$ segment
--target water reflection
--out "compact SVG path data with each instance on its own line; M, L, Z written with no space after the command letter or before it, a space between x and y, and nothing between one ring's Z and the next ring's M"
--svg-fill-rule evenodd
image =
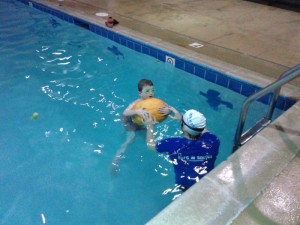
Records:
M118 60L119 58L119 56L123 58L124 59L125 58L123 53L119 51L119 49L115 46L111 46L113 47L107 47L108 50L116 56L117 56Z
M58 21L53 18L52 17L49 21L49 22L52 26L54 28L58 28L56 27L61 26L61 23L57 22Z
M225 105L228 108L233 109L233 104L230 102L222 100L220 96L220 92L217 91L212 89L208 89L206 93L205 93L201 91L200 90L199 94L207 98L207 102L211 108L217 111L219 110L219 106L221 105Z

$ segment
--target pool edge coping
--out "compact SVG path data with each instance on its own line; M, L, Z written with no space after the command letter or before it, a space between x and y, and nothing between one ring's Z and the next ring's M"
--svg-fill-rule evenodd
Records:
M188 224L186 225L203 224L231 224L259 198L264 198L263 195L276 178L280 177L283 172L300 153L300 143L297 139L297 135L290 134L289 132L284 132L280 129L273 129L278 126L288 129L290 128L282 126L289 119L291 114L297 114L298 118L292 120L293 128L300 127L300 101L288 110L286 115L282 115L272 123L275 126L266 128L243 146L236 152L193 186L177 200L173 202L148 222L147 225L162 225L166 224L175 225ZM252 153L263 151L263 156L253 157ZM249 219L242 218L243 224L249 224ZM297 143L294 149L287 142ZM282 135L285 137L279 140L275 138ZM297 169L300 173L300 164ZM269 139L275 135L274 139ZM210 196L214 196L213 201ZM257 149L261 147L264 149Z

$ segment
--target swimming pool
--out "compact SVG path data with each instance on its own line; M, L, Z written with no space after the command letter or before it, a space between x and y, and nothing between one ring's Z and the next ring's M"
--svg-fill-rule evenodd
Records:
M123 46L60 20L55 17L21 5L16 1L1 2L1 17L5 19L0 29L5 32L2 37L1 55L6 56L1 63L1 98L3 105L1 112L1 133L2 156L1 177L4 184L1 188L1 203L0 217L2 223L25 224L40 223L44 221L55 224L125 224L143 224L173 200L179 192L171 193L174 184L172 166L162 157L147 151L144 145L144 133L139 134L136 140L130 147L121 165L121 171L117 177L110 177L109 166L114 155L126 137L126 133L122 128L120 116L125 107L137 97L136 84L139 79L146 77L153 80L157 91L156 96L163 99L181 111L191 108L200 109L208 118L208 128L220 137L222 144L217 163L223 161L231 152L232 139L241 103L246 98L227 88L215 85L212 81L219 75L217 71L199 66L200 70L196 70L191 62L186 63L177 58L176 68L162 62L166 56L150 47L137 45L134 40L118 38L121 44L125 40L127 46L136 50L133 51ZM169 120L159 125L160 136L169 136L178 135L177 125ZM261 103L257 103L252 111L262 111L266 107ZM36 121L30 118L34 111L39 112L39 117ZM189 70L199 76L192 76L179 68ZM100 31L116 40L108 31ZM135 52L140 49L150 56ZM124 205L131 205L130 209L124 211ZM96 27L91 27L97 33L101 30ZM283 112L277 109L275 117ZM226 78L217 80L226 83Z

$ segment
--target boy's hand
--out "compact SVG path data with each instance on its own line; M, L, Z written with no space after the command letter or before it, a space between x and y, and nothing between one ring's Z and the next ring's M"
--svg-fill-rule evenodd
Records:
M142 118L143 119L143 123L147 128L147 126L155 124L157 122L155 117L152 117L151 113L150 113L146 111L145 112L145 113Z
M144 118L148 112L143 109L145 108L143 108L135 110L136 115L141 116L139 117Z
M169 115L171 112L170 108L167 106L163 106L165 107L159 107L158 109L159 113L165 116Z

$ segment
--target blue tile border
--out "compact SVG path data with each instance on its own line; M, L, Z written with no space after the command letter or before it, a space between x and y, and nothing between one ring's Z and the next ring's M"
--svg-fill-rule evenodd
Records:
M229 89L242 95L248 97L263 88L252 84L229 76L211 68L204 66L182 58L178 56L160 49L138 41L102 27L60 11L30 0L18 0L18 1L47 13L91 31L101 36L109 39L117 43L127 47L133 50L153 57L163 62L166 62L166 55L175 59L175 67L186 72L194 75L223 87ZM280 96L276 104L276 108L286 111L288 109L297 102L295 99ZM265 104L270 104L272 93L257 100Z

